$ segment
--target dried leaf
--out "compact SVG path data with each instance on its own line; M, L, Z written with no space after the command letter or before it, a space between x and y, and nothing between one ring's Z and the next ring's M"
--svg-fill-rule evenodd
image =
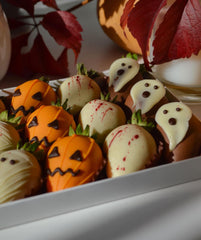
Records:
M55 40L58 44L64 46L64 47L69 49L69 48L73 49L75 56L76 60L77 58L81 48L81 44L82 38L80 33L82 29L81 25L77 21L75 16L69 12L63 11L55 11L49 13L45 15L42 21L42 25L49 33Z

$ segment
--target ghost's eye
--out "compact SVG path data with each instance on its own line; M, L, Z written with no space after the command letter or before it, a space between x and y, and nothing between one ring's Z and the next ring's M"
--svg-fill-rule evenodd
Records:
M6 158L4 157L3 156L0 160L2 162L6 161Z
M177 107L176 110L178 112L182 110L180 107Z
M169 111L165 109L164 111L163 109L163 114L167 114L168 112Z
M144 85L145 87L149 87L149 83L145 83Z
M130 65L129 64L128 69L131 69L132 67L132 65Z
M155 89L155 90L159 88L160 87L156 85L155 84L153 88Z
M57 130L59 129L59 123L57 119L53 121L48 124L48 128L49 127L53 128Z
M122 62L121 66L125 66L127 64L123 63Z
M40 101L42 101L42 93L40 92L35 93L32 97L34 99Z
M9 161L10 164L13 165L17 163L17 161L12 159L12 160Z

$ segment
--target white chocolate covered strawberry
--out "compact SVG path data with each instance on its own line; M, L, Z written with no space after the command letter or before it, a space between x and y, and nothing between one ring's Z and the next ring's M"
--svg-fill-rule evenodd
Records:
M134 84L130 91L130 93L125 102L125 106L126 105L133 111L131 112L136 111L140 109L142 114L146 114L161 103L161 100L165 98L166 90L163 84L159 81L155 79L144 79Z
M158 110L155 117L156 123L157 121L159 131L161 132L164 138L166 149L165 157L166 157L168 162L184 160L185 159L200 155L201 151L201 124L199 120L193 115L191 110L188 106L181 102L173 102L162 105Z
M37 193L41 186L41 169L37 159L36 159L34 155L24 150L9 150L11 151L6 151L0 154L0 203L11 201L24 198L33 194Z
M139 71L140 67L138 63L135 59L127 57L123 57L125 58L120 58L114 61L111 65L109 71L109 87L113 86L114 90L114 92L118 92L120 90L130 81L136 76Z
M95 134L97 142L102 143L109 132L118 126L126 123L126 117L124 111L117 105L113 103L107 101L105 100L97 99L91 101L84 106L81 111L79 117L79 121L83 129L88 125L90 129L90 131L89 135L91 136Z
M106 138L104 143L103 148L107 158L107 165L106 169L108 177L115 177L120 176L144 169L151 166L155 163L157 154L157 147L154 139L151 134L142 127L135 124L127 124L118 127L113 130L109 134Z
M69 112L74 115L78 114L83 106L88 102L91 100L96 99L100 97L100 92L101 92L100 88L96 82L87 76L85 75L75 75L73 76L68 78L63 82L61 84L58 89L58 94L61 100L61 104L63 104L67 99L67 103L69 110Z

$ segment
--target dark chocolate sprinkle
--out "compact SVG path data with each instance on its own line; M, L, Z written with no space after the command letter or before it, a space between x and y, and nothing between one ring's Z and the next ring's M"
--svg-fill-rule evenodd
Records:
M176 111L178 111L178 112L182 110L182 109L178 107L177 106Z
M124 69L121 69L117 71L117 75L119 75L119 76L123 74L124 74L125 70L124 72Z
M70 157L70 159L80 161L84 160L83 159L81 153L81 151L79 150L75 151Z
M150 92L148 91L144 91L142 94L142 95L144 98L148 98L150 96Z
M129 64L128 69L131 69L132 67L132 65L130 65Z
M57 119L48 124L48 127L51 127L57 130L59 129L59 124Z
M17 162L14 160L10 160L10 164L13 165Z
M38 125L38 121L36 116L34 116L30 123L29 122L28 128L30 128L34 126L37 126Z
M42 101L42 93L40 92L35 93L32 97L34 99L40 101Z
M3 162L7 160L5 159L7 158L3 157L1 158L1 162Z
M52 172L48 167L47 171L47 175L49 175L53 177L57 172L62 176L69 172L70 174L71 172L72 176L76 176L80 171L81 170L77 170L75 173L71 168L69 168L65 171L62 171L61 168L57 168Z
M163 114L167 114L168 112L168 110L163 110Z
M51 158L60 156L59 152L58 151L58 147L56 147L58 146L54 147L50 154L49 153L48 158Z
M14 97L22 95L21 94L21 93L20 89L17 89L13 94Z
M160 86L154 85L154 89L158 89L159 87Z
M177 122L175 118L170 118L168 121L170 125L176 125Z
M149 87L149 83L145 83L145 85L144 83L145 87Z
M122 62L121 66L125 66L127 64L123 63Z

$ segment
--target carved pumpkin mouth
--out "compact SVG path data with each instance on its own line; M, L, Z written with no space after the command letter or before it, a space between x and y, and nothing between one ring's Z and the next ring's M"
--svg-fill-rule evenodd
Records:
M55 140L51 142L48 141L47 137L43 137L40 141L37 136L34 136L30 141L30 143L36 142L40 143L38 144L40 145L44 142L45 147L50 147L55 141Z
M79 174L80 170L75 171L74 172L72 168L68 168L68 169L64 171L60 168L59 167L57 168L53 171L51 171L48 167L47 171L47 175L51 176L52 177L58 172L61 176L65 175L67 173L71 173L72 176L77 176Z
M26 111L24 106L21 106L16 109L14 109L11 105L11 110L13 113L14 114L19 113L17 112L22 111L24 116L26 116L30 113L34 112L35 111L35 107L32 106L27 110Z

